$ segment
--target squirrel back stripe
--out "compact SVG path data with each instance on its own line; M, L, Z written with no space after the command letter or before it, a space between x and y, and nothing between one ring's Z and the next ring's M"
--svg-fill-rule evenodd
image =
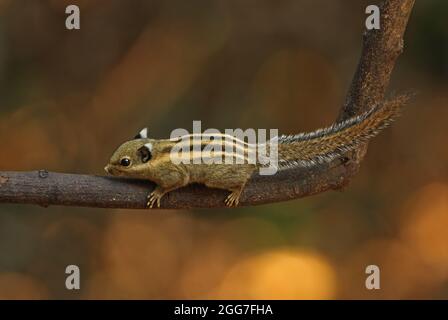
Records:
M336 124L324 129L320 129L310 133L304 133L296 135L279 137L278 151L279 169L302 166L306 167L329 162L345 153L354 149L376 135L398 117L402 108L409 99L408 95L402 95L385 102L381 105L374 107L365 113Z

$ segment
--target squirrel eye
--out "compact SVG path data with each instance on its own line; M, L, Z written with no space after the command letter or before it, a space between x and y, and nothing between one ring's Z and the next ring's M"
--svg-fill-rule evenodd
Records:
M126 158L122 158L124 159L121 159L120 163L121 165L126 167L130 165L130 159Z

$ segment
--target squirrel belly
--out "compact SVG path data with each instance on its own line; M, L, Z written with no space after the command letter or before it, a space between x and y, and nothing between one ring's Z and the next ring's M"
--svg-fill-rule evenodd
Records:
M185 166L189 173L191 183L199 183L208 186L206 187L223 189L231 191L238 191L242 190L249 179L257 168L255 164L186 164Z

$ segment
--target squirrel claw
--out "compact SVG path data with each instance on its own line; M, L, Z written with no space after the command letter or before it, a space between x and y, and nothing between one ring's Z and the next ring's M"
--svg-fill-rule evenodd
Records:
M155 191L148 195L147 200L147 207L149 208L153 208L155 204L156 205L159 209L161 205L160 202L161 197L162 199L163 194L155 190Z
M238 206L239 202L239 200L240 192L233 192L229 195L228 195L224 202L225 202L226 206L230 207L234 207Z

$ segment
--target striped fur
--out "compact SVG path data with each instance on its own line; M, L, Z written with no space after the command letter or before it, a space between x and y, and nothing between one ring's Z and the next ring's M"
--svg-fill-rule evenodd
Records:
M248 143L231 135L216 133L211 134L195 134L187 135L174 139L170 139L173 143L166 146L163 152L169 153L171 158L174 162L189 161L192 163L210 162L217 163L244 164L256 164L256 159L257 145Z

